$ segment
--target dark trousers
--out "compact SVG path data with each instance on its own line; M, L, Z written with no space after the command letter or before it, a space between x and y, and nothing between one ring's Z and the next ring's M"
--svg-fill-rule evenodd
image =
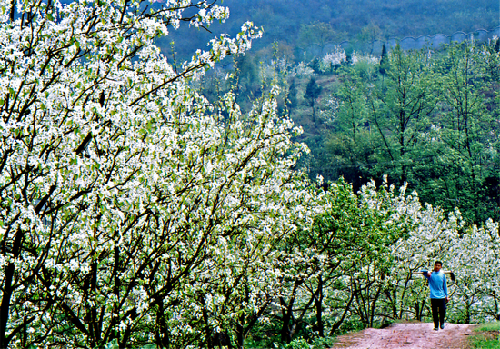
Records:
M432 309L433 319L435 328L439 328L439 324L443 325L445 321L446 305L445 299L441 299L431 299L431 303Z

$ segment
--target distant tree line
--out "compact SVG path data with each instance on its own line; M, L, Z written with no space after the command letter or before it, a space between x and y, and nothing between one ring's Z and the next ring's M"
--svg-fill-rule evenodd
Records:
M326 2L315 0L298 1L264 0L249 1L245 0L225 0L223 5L231 7L231 18L222 25L215 23L208 27L210 32L202 29L197 32L190 31L185 22L181 24L181 29L158 41L164 52L170 54L170 42L174 40L176 49L181 56L189 57L196 48L204 46L207 41L224 32L234 35L240 31L241 23L250 19L257 25L264 27L265 36L254 45L257 50L272 46L275 41L290 47L297 63L305 59L303 49L313 44L322 47L329 43L340 43L348 39L358 52L368 43L377 40L385 40L393 36L398 37L443 34L449 35L457 31L472 32L479 28L491 29L498 25L499 10L497 0L478 0L473 3L465 0L424 1L412 0L401 1L391 0L382 2L374 0L335 0Z

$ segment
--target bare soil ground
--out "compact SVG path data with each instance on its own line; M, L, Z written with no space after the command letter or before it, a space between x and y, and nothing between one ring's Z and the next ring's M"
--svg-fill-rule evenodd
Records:
M357 333L348 334L338 337L338 341L332 349L398 349L402 348L407 349L469 349L468 338L472 333L474 325L451 324L447 324L444 330L434 331L433 323L402 323L396 324L384 329L377 329L369 328Z

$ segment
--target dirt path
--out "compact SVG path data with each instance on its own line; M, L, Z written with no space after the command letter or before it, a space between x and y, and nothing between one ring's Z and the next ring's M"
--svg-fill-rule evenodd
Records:
M434 326L430 323L405 323L401 324L396 324L384 329L377 329L369 328L361 332L339 336L338 342L332 349L346 348L351 349L398 349L402 348L407 349L464 349L468 348L468 337L472 332L474 325L469 325L447 324L444 330L434 331Z

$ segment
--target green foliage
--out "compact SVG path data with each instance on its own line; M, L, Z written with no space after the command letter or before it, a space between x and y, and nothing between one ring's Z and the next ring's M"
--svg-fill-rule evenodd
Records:
M116 337L112 342L107 343L104 347L104 349L119 349L118 339L117 341Z
M479 325L474 329L474 331L479 332L498 331L500 331L500 321L496 321L496 322L487 323Z
M274 348L279 349L322 349L327 348L333 346L334 342L334 337L324 337L316 338L314 341L310 342L305 339L301 337L294 340L288 344L274 344Z
M291 85L290 85L287 97L287 106L289 110L292 110L297 104L297 89L295 79L293 79Z
M104 349L120 349L117 339L114 339L114 340L104 345ZM141 346L140 348L138 347L137 349L155 349L159 348L155 345L153 344L149 344L147 345ZM96 349L98 349L97 347Z
M339 327L337 331L338 334L341 334L353 332L357 332L362 330L365 328L365 324L357 317L353 316L346 319Z
M306 87L305 94L305 98L308 99L311 106L314 105L314 102L321 92L321 87L317 85L314 77L312 77L308 83Z
M383 45L379 69L380 74L385 75L388 67L388 61L386 49L386 45L384 43Z
M313 113L312 118L314 125L316 122L316 100L319 96L322 90L321 86L317 85L314 77L311 77L306 87L304 97L308 102L311 107L313 108Z
M276 345L275 343L275 348L280 349L313 349L313 346L306 341L306 340L302 338L299 338L294 340L288 344L280 345Z
M498 132L498 100L495 93L499 83L497 69L500 59L494 48L495 42L487 46L477 46L473 44L455 44L432 56L423 51L405 52L398 46L381 59L378 75L372 64L356 64L345 69L341 77L344 85L333 94L340 102L332 131L325 133L324 151L326 155L321 172L334 179L342 175L357 187L370 178L380 178L387 173L390 182L399 185L407 182L410 188L417 190L423 201L440 206L451 212L457 206L469 222L479 223L491 217L497 220L500 216L500 202L496 201L500 187L498 174L500 167Z
M493 322L477 326L474 330L478 333L472 337L471 341L473 348L484 349L500 349L500 322Z
M475 338L477 339L473 339L473 348L484 349L500 349L500 341L497 339L487 339Z

